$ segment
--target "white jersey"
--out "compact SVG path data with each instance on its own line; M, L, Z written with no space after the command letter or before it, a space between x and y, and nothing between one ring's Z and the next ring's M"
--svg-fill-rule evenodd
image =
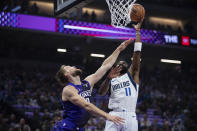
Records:
M110 88L111 94L109 98L109 102L108 107L110 109L119 111L134 112L136 111L136 107L138 95L139 85L134 82L129 72L119 77L113 78L110 82Z

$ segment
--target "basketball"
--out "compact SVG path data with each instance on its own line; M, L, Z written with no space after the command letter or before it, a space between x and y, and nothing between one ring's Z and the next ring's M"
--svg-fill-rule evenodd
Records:
M133 8L132 8L130 16L131 20L131 21L138 22L139 22L144 18L145 14L145 10L143 6L139 4L133 4Z

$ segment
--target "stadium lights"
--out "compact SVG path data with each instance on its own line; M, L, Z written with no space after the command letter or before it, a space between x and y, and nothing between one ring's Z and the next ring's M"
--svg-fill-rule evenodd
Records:
M12 12L16 12L20 10L21 9L21 5L20 7L19 5L17 6L10 11Z
M102 54L97 54L91 53L90 56L93 57L97 57L104 58L106 56Z
M166 63L179 64L183 63L182 62L178 60L173 60L165 59L161 59L161 62Z
M181 20L168 18L154 17L149 17L149 19L152 23L156 23L157 24L158 23L166 25L167 24L173 26L173 24L176 28L178 26L182 28L183 28L183 24Z
M90 31L98 32L107 33L112 33L117 34L117 33L121 34L125 34L125 35L130 33L127 32L117 31L105 29L100 29L89 27L85 27L73 25L64 25L64 28L69 29L81 30Z
M58 47L57 52L64 52L62 53L68 52L66 51L68 50L59 48Z

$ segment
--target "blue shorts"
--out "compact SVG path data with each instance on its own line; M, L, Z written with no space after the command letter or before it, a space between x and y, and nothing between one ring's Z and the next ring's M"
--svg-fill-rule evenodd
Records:
M78 127L73 123L65 119L64 118L61 122L57 122L53 128L53 131L85 131L84 128L80 128Z

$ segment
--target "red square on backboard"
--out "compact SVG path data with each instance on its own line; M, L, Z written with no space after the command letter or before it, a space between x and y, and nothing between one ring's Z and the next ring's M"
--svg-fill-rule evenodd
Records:
M185 46L189 46L190 44L189 37L187 36L182 36L182 45Z

